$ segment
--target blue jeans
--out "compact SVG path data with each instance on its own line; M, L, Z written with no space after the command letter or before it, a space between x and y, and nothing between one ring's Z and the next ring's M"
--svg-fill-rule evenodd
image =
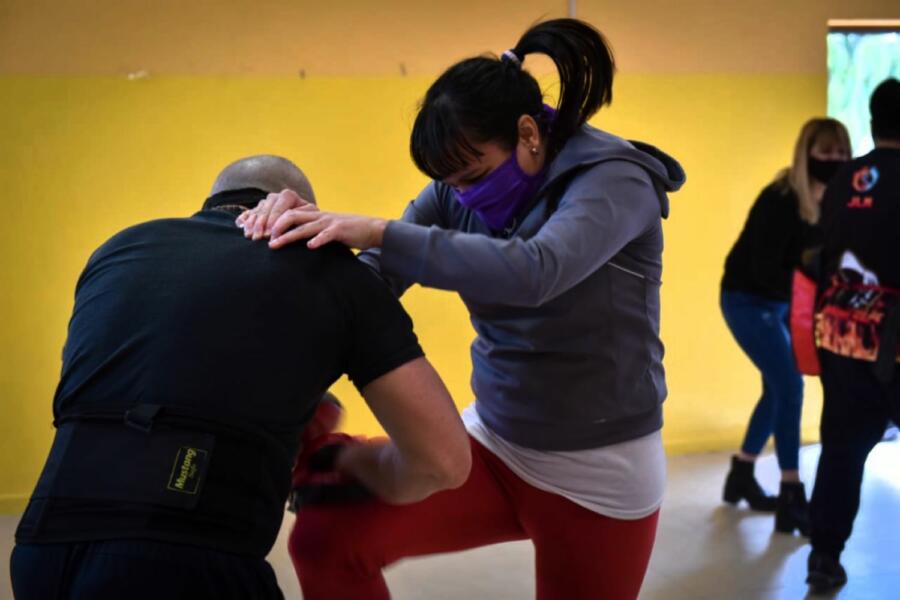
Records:
M748 454L759 454L770 436L774 433L777 458L781 470L797 470L799 460L800 427L803 393L803 380L795 365L787 322L789 307L787 302L772 301L755 295L741 292L722 290L720 304L726 322L740 347L761 372L763 391L751 418L741 449Z

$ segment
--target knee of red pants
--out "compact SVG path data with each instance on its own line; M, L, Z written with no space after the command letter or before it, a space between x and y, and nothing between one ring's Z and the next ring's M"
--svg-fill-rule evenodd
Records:
M298 576L301 580L331 576L350 577L370 577L379 573L383 565L375 553L375 541L380 533L371 530L371 524L378 522L365 517L370 511L367 505L355 506L318 507L302 509L298 514L288 540L288 550Z

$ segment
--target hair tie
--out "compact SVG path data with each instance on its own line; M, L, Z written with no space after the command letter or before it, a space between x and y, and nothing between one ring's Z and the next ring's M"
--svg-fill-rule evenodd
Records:
M522 64L521 60L512 49L508 49L502 53L501 57L501 61L507 62L511 62L515 64L517 68L522 69Z

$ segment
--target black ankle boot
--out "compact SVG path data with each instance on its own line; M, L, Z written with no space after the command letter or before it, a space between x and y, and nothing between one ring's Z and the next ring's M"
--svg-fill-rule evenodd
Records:
M726 479L723 494L723 501L736 505L742 499L747 501L751 509L759 511L771 512L776 510L776 498L765 493L756 480L754 474L754 462L740 460L737 456L732 456L731 467Z
M803 482L786 482L782 481L776 507L775 522L775 529L780 532L792 534L796 528L802 536L809 537L809 510Z
M839 588L847 582L847 577L846 572L840 563L838 559L830 555L819 551L813 550L810 554L808 560L808 575L806 581L814 594L824 594Z

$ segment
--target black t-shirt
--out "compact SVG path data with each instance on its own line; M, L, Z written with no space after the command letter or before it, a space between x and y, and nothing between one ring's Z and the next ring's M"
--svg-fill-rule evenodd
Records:
M852 251L864 269L875 273L881 285L900 290L900 149L888 148L877 148L868 154L852 161L838 172L827 188L823 201L823 218L824 244L822 257L825 276L834 273L844 251Z
M799 264L804 249L818 242L820 228L810 226L799 217L797 195L774 182L762 191L751 209L743 229L726 259L725 270L721 285L723 289L753 294L769 300L790 301L792 272Z
M298 437L322 393L344 372L359 388L422 354L408 316L386 286L345 247L335 244L313 251L301 243L274 252L263 242L248 241L234 224L234 215L221 210L206 210L188 218L158 220L131 227L112 237L93 254L77 284L74 310L63 355L62 376L53 402L56 419L75 413L124 410L137 403L187 407L217 418L255 425L280 440L291 457L296 450Z

